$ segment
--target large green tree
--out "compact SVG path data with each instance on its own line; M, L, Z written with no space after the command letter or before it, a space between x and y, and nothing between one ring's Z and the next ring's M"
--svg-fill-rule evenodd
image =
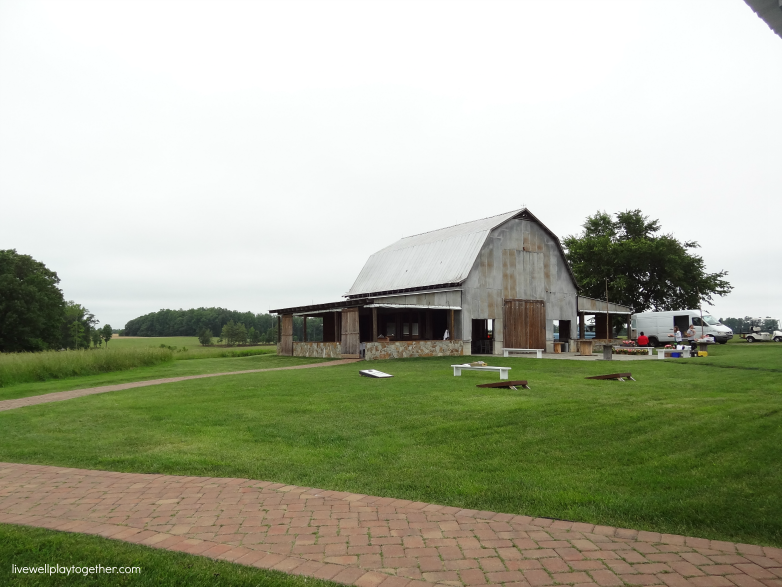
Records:
M58 286L60 280L55 272L50 270L42 263L27 255L20 254L12 250L0 250L0 352L33 351L59 347L62 321L65 303L62 292Z
M651 220L636 209L610 215L603 211L588 217L580 234L566 237L563 242L568 260L580 286L582 295L601 299L605 298L607 284L609 301L632 307L634 312L674 310L698 308L701 302L711 303L714 296L724 296L733 289L726 279L727 272L707 273L703 258L691 252L700 246L694 241L679 241L670 234L662 234L659 220Z

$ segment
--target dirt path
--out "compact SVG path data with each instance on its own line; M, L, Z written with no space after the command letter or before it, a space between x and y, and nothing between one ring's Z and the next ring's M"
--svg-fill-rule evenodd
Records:
M365 587L424 587L431 586L474 587L492 584L507 587L535 587L559 584L581 587L620 587L624 585L682 587L782 587L782 549L498 513L241 479L132 474L31 465L0 463L0 522L90 534L177 551Z
M84 396L175 382L197 379L250 373L313 368L333 366L354 363L359 359L343 359L313 364L273 368L248 370L167 378L127 383L52 393L15 399L0 401L0 412L38 404L68 400Z

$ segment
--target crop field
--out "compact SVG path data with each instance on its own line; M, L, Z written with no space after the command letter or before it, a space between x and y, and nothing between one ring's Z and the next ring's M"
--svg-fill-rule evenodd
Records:
M175 359L180 360L185 359L231 357L248 356L262 354L276 353L276 345L272 344L225 347L216 345L217 337L213 338L214 346L202 346L199 342L197 337L118 337L112 338L109 344L109 348L131 349L166 346L175 348Z
M394 374L394 379L378 380L358 377L358 363L311 370L243 374L108 393L0 413L0 460L118 471L249 478L423 501L468 508L556 518L758 544L782 546L782 345L721 345L703 359L604 363L493 357L490 364L511 366L511 379L528 379L532 390L482 389L475 385L496 380L496 374L465 372L459 379L452 376L453 357L371 362L371 366ZM637 382L596 381L584 377L614 371L631 371ZM291 361L285 357L250 357L212 361ZM174 362L197 366L200 360Z

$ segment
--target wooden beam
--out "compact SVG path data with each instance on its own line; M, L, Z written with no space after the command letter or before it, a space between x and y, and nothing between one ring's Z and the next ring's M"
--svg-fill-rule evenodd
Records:
M303 342L307 342L307 316L303 316Z
M377 309L377 308L373 307L372 310L372 341L377 343L378 335Z
M277 317L277 325L276 342L279 344L281 340L281 317L279 314Z

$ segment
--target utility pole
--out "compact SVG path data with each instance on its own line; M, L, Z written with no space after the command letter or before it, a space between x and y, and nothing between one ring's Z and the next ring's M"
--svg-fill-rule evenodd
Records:
M606 333L607 339L611 339L610 324L609 304L608 293L608 287L607 278L605 279L606 289L606 319L607 331Z

